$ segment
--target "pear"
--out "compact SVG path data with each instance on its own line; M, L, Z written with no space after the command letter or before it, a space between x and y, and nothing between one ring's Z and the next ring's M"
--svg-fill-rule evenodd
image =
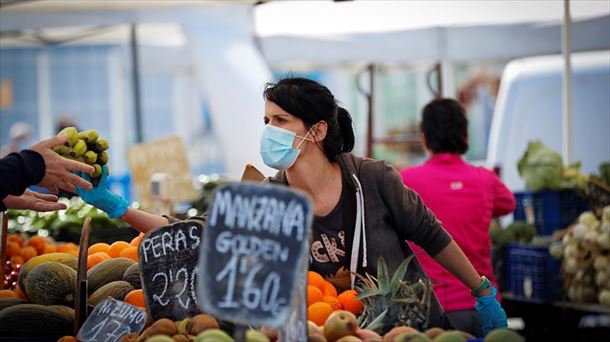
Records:
M92 143L96 142L99 136L99 134L96 130L90 129L91 130L86 130L79 133L78 135L79 139L83 140L87 143Z
M84 161L88 164L92 165L93 164L97 162L98 156L94 151L87 151L83 156Z
M102 169L100 165L98 164L93 164L94 170L95 168L93 175L92 173L91 178L99 178L102 174Z
M75 158L78 157L82 156L87 150L87 148L86 144L83 139L78 139L78 140L74 145L71 154L71 156Z
M187 334L188 332L188 327L190 319L189 318L185 318L184 320L178 321L175 322L176 326L177 326L178 334Z
M108 158L109 160L108 154L105 152L101 152L97 154L97 160L96 162L101 165L104 165L108 163Z
M324 326L324 335L329 342L333 342L345 336L351 335L355 335L358 328L357 318L350 311L339 310L332 313L327 319Z
M67 127L58 133L58 135L66 135L67 137L66 146L67 146L71 147L75 145L79 138L77 129L74 127Z
M59 145L54 147L53 150L60 155L65 156L69 155L71 151L71 148L68 146L63 145Z
M231 337L223 331L219 329L210 329L201 333L196 337L195 342L206 342L210 341L221 342L230 342L234 341L232 337Z
M109 147L108 141L105 139L100 139L95 142L95 146L97 151L100 152L107 150Z
M246 342L270 342L269 338L264 334L256 330L250 330L246 331Z

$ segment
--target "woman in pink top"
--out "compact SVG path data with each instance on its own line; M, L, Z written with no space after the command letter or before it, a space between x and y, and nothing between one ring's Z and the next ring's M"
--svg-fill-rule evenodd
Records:
M438 99L432 101L424 107L422 114L421 131L422 141L431 157L422 165L402 170L401 175L404 183L419 194L426 205L436 216L464 252L479 274L484 275L496 286L490 255L491 242L489 232L491 218L511 213L515 207L514 196L494 173L482 167L476 167L465 162L460 156L468 150L467 118L465 110L457 101L450 99ZM457 329L467 331L476 336L480 336L480 327L475 309L475 301L468 288L419 248L413 245L413 249L422 266L433 282L434 290L440 302Z

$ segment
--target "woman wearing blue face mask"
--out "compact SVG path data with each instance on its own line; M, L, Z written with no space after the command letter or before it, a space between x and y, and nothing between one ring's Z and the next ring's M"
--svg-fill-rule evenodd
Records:
M477 301L477 307L484 333L494 328L507 326L505 313L495 298L496 291L486 278L480 276L451 237L426 207L416 193L405 187L399 174L385 162L357 157L350 153L354 144L352 120L348 112L338 105L330 90L318 83L304 78L289 78L267 86L264 92L265 106L265 127L260 144L261 156L267 165L280 171L273 177L269 178L268 182L298 189L307 193L314 203L313 241L310 247L310 269L319 273L341 290L353 287L356 274L377 274L376 262L379 257L384 257L391 272L412 252L405 240L412 241L421 247L438 262L470 288ZM450 323L434 297L427 326L449 327ZM412 281L426 276L418 262L413 259L407 272L407 278Z
M348 112L339 106L331 92L324 86L314 81L301 78L289 78L267 86L264 92L265 106L264 122L266 126L260 141L260 152L265 164L278 170L275 176L266 180L270 183L287 186L306 192L312 198L314 210L313 241L310 247L310 269L321 274L342 291L354 286L355 274L377 274L376 260L383 256L391 273L403 260L413 254L405 240L413 241L470 288L477 301L477 309L485 332L497 327L506 327L506 315L495 298L495 290L485 278L479 276L461 250L422 202L416 193L405 187L399 174L385 162L357 157L350 153L354 144L352 120ZM125 200L105 189L105 169L99 186L89 191L78 189L78 193L87 202L105 211L112 217L118 217L143 232L168 223L168 219L129 208ZM446 328L451 326L437 300L433 299L427 323L423 328L436 326ZM407 271L407 279L413 281L426 276L418 262L414 258Z

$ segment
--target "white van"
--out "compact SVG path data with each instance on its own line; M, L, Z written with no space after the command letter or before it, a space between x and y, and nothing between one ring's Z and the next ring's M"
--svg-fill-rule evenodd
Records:
M490 167L499 167L502 179L511 190L520 191L525 189L525 185L517 170L517 163L524 153L529 141L540 140L560 154L562 146L562 84L563 60L561 55L519 59L511 61L504 70L494 113L490 134L486 164ZM578 161L582 163L581 172L597 174L599 163L610 160L610 51L574 53L572 59L573 79L572 83L573 99L573 150L572 162Z

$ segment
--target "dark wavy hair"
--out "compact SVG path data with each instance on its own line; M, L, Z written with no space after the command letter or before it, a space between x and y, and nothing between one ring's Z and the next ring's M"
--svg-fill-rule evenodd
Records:
M425 135L426 143L426 147L434 153L441 153L464 154L468 149L467 134L468 126L468 122L465 109L460 103L453 99L444 98L432 100L424 107L422 113L421 130Z
M323 120L327 122L328 126L327 134L323 144L324 153L329 161L334 161L335 156L340 153L349 152L353 149L355 139L352 124L352 119L348 111L341 107L328 88L310 79L295 77L288 77L276 83L267 83L263 95L264 99L274 103L290 114L300 118L308 130L316 123Z

